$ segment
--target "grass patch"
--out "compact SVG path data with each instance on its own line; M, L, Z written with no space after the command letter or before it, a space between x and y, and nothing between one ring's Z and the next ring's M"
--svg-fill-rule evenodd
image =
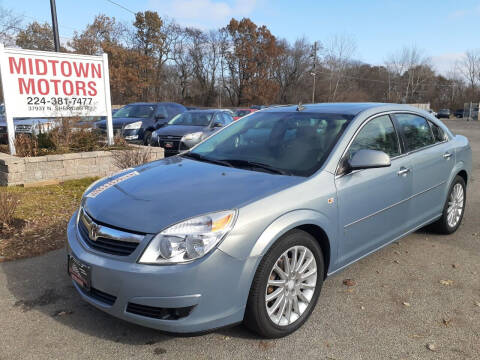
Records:
M86 178L84 179L67 181L61 184L48 186L27 188L19 187L0 187L0 192L11 192L20 195L20 202L15 212L13 225L0 229L0 261L11 260L35 256L63 247L66 240L66 229L69 219L79 206L82 194L86 189L97 178Z

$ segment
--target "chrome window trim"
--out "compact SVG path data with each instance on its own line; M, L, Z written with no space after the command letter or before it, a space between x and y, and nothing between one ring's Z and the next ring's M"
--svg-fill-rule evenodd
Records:
M139 243L143 240L145 236L143 235L136 234L123 231L98 224L82 209L79 217L79 221L82 221L88 232L88 235L91 241L96 241L96 238L92 239L92 234L93 228L95 233L94 236L101 237L117 241L133 243Z
M335 179L348 175L356 173L363 170L356 170L346 174L338 174L341 162L349 148L350 148L351 144L356 137L358 133L367 123L375 118L386 115L397 114L410 114L423 117L428 123L429 119L415 112L406 110L397 110L393 111L388 111L379 113L372 115L366 119L364 121L355 132L349 141L338 162L336 167L335 174ZM451 139L447 132L442 128L446 136L445 140L441 142L436 142L432 144L415 150L402 153L398 156L391 158L391 161L401 158L425 149L445 143L449 142ZM397 136L397 141L400 141L400 135L399 131L392 120L393 125L395 129Z

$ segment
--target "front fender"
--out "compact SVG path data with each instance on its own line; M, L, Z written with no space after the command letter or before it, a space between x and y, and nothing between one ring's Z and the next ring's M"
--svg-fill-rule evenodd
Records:
M249 256L263 256L274 243L283 235L289 231L302 225L317 225L325 232L330 242L331 252L336 248L336 244L332 243L332 240L336 238L334 235L335 229L330 228L331 223L325 215L317 211L309 209L300 209L285 214L278 218L265 229L255 244Z
M278 239L287 232L302 225L315 225L321 228L327 236L330 244L330 267L334 263L337 255L336 229L327 216L317 211L309 209L299 209L284 214L273 221L262 231L257 239L235 239L234 243L242 242L244 246L240 248L236 246L234 247L220 246L221 250L237 258L257 258L258 262ZM251 247L244 243L251 242Z

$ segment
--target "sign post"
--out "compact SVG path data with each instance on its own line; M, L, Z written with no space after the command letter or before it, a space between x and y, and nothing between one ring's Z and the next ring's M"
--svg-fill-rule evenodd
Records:
M18 117L61 117L84 116L107 116L107 135L109 144L113 144L113 135L111 105L108 64L108 58L106 54L102 56L96 56L6 48L0 44L0 67L8 134L10 153L15 155L15 132L13 118Z
M10 112L8 108L4 105L5 113L5 118L7 126L7 130L8 142L11 155L16 155L15 142L15 130L13 121L13 117ZM6 86L5 82L2 81L2 89L4 98L4 102L6 105L6 100L5 100L8 96L8 89ZM3 59L5 49L3 44L0 44L0 59ZM2 74L4 73L0 70Z

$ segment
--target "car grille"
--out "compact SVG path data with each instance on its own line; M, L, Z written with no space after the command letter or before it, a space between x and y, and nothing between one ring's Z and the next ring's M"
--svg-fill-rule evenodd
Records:
M117 298L117 297L107 293L101 291L92 287L91 287L89 291L82 287L80 287L82 293L98 301L106 304L112 306L115 302Z
M178 153L180 148L180 143L182 136L174 136L168 135L170 136L159 136L158 138L159 146L163 148L164 148L165 157L166 156L173 155ZM165 143L172 143L171 147L167 147Z
M177 320L184 317L188 316L191 312L195 306L184 307L180 308L167 308L153 307L129 302L127 306L127 312L134 314L156 319L167 320Z
M84 210L81 210L80 219L78 223L78 231L83 241L91 248L98 251L119 256L127 256L133 253L144 236L145 235L131 233L127 233L123 231L111 228L98 224L86 214ZM94 239L92 239L91 231L88 230L89 222L97 228L98 236ZM128 239L130 241L121 241L122 238Z

